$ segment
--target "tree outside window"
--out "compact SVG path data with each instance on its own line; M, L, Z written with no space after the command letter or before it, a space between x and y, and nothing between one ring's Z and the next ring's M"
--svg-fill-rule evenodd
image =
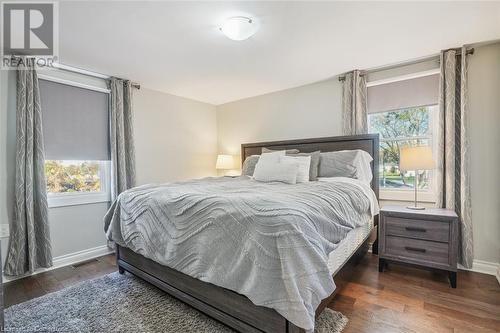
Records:
M101 192L101 176L100 163L97 161L69 161L47 160L45 163L45 168L47 183L47 193L56 193Z
M415 171L410 171L402 172L399 168L399 154L401 147L408 146L415 146L432 145L432 117L437 108L436 106L423 106L370 114L368 115L369 133L378 133L380 136L380 185L382 189L413 189L415 182ZM431 185L431 173L428 171L424 171L419 174L418 184L420 189L429 189Z

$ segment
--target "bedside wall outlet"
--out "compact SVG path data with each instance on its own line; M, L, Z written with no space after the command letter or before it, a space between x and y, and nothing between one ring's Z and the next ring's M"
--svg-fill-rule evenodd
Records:
M10 224L0 224L0 238L8 238L10 234L9 225Z

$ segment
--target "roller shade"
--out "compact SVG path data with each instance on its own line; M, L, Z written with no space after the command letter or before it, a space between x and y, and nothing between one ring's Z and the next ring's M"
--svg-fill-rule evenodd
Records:
M367 88L368 110L369 113L380 112L406 108L438 104L439 82L439 74L432 75L378 85Z
M51 160L110 160L109 143L109 109L108 94L96 91L40 79L39 84L42 114L42 121L46 159Z

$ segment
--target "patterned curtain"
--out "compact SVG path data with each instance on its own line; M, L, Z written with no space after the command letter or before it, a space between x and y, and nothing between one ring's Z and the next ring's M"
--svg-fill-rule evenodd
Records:
M438 142L437 167L437 207L441 207L455 210L460 218L459 234L460 238L459 247L459 260L462 265L468 268L472 268L473 256L473 233L471 213L470 179L468 129L467 90L467 51L465 47L460 50L449 50L441 52L440 61L440 85L439 108L439 120L437 138Z
M4 270L5 275L15 276L33 272L38 268L52 266L52 257L48 218L48 209L46 189L46 181L44 167L44 153L41 109L37 75L34 65L34 59L21 58L17 71L17 98L16 121L16 168L14 217L10 225L10 234L9 245Z
M366 80L365 76L359 70L355 70L346 74L343 81L342 108L342 118L343 124L342 129L344 135L366 134L368 130L367 125L367 101L366 97L367 95Z
M110 83L111 93L110 126L111 133L110 137L112 172L112 189L111 193L113 201L122 192L130 188L135 186L135 158L133 134L132 119L132 86L130 81L112 78Z

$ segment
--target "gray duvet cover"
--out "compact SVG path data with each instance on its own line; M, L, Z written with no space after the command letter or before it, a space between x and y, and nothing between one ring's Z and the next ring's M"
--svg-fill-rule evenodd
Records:
M340 179L327 182L312 182L293 185L278 183L261 183L245 176L236 178L220 177L157 185L140 186L122 193L114 203L105 217L105 230L109 239L159 263L201 280L235 291L248 297L254 304L272 308L294 324L307 330L313 330L315 311L320 302L334 291L335 285L327 265L328 255L346 235L351 230L366 222L370 212L370 200L362 188Z

